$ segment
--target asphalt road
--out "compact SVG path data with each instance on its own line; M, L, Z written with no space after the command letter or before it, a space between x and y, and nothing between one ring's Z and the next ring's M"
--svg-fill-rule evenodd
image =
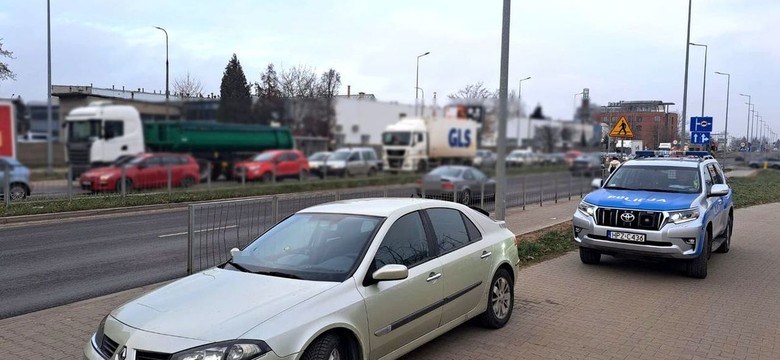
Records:
M158 211L95 217L8 226L0 230L0 319L48 308L179 277L186 275L188 212L184 209ZM222 206L209 206L196 213L195 255L194 260L195 270L220 262L233 245L230 240L250 241L273 222L269 199L255 202L254 207ZM586 190L590 179L584 178L571 179L567 172L509 177L507 181L507 207L521 206L523 182L526 186L525 199L529 206L537 206L540 196L547 201L553 199L557 186L559 199L566 198L570 189L578 196L580 188ZM318 202L334 200L333 195L320 193L316 194L292 194L280 197L278 218ZM389 196L412 196L414 187L362 188L341 192L341 198L373 196L383 196L386 189ZM486 204L487 209L493 208L492 204Z

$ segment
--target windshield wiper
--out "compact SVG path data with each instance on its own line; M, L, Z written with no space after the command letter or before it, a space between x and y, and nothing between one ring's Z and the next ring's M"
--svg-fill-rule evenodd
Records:
M243 272L245 272L254 273L254 272L236 263L231 260L230 260L226 263L228 264L240 271Z
M298 276L293 274L276 271L258 271L253 273L256 273L254 274L266 275L285 278L294 279L302 279L302 278Z
M605 189L614 190L641 190L639 189L629 188L625 187L615 186L606 186Z

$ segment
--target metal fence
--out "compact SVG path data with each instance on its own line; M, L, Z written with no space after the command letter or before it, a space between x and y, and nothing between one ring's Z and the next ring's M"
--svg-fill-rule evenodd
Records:
M288 216L308 207L333 201L353 199L394 197L398 198L423 197L442 200L463 202L465 194L461 191L447 191L426 194L422 187L404 186L390 186L368 189L344 190L282 195L248 199L193 204L189 205L188 220L188 250L187 273L189 274L215 266L225 262L230 259L230 249L235 248L241 249L278 222ZM506 207L511 208L519 208L526 209L543 206L547 203L579 199L589 192L592 178L586 177L573 177L566 173L552 173L519 176L507 178ZM469 205L480 207L488 211L495 211L495 193L481 186L479 190L469 191Z

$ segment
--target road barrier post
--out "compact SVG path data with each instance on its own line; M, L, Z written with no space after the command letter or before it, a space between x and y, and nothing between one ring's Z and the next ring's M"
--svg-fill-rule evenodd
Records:
M3 185L3 194L6 207L10 206L10 174L9 165L5 163L3 165L3 180L4 178Z
M457 203L458 201L457 192L457 188L453 188L453 202Z
M554 178L554 185L555 189L554 191L555 197L554 201L557 205L558 201L558 180L557 176L555 177Z
M485 187L484 180L481 184L480 203L480 208L484 209L484 203L485 191Z
M276 179L277 167L276 160L273 161L272 174L272 183L276 183Z
M195 205L188 205L188 229L187 236L188 240L187 247L187 274L189 275L193 273L194 242L195 212Z
M523 210L526 210L526 204L527 200L526 187L527 176L523 176L522 187L522 192L523 196L522 207Z
M539 206L542 207L543 205L544 186L544 184L543 177L540 177L540 183L539 181L540 189L539 202Z
M207 177L206 175L207 181L207 188L210 192L211 188L211 181L212 175L211 177L212 171L212 165L211 161L208 161L207 164Z
M171 195L172 191L172 166L173 165L169 164L167 166L167 187L169 196Z
M72 164L69 164L68 167L66 182L68 190L68 197L69 201L72 201L73 195L73 188L72 184L73 172Z
M273 196L272 199L272 221L274 226L277 222L279 217L279 201L278 196Z
M241 169L241 181L242 187L246 187L246 174L247 168L245 164Z
M126 187L126 168L123 164L121 167L120 187L121 192L121 196L125 198L127 190Z
M568 197L568 200L571 201L572 189L572 183L573 177L571 176L569 176Z

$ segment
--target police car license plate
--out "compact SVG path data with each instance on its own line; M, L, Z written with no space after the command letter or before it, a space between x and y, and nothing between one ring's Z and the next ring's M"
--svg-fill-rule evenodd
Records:
M638 242L645 242L645 234L641 234L622 232L613 231L609 231L608 236L610 239L627 241Z

